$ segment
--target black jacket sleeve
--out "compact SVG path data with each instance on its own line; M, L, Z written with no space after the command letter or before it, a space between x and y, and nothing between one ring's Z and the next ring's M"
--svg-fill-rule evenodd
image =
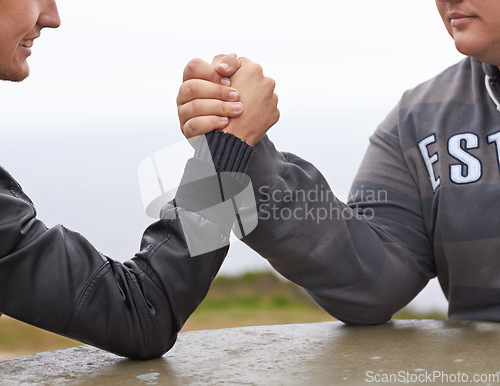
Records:
M172 347L183 324L205 296L227 253L227 246L194 257L190 256L182 226L178 218L178 211L183 209L168 203L162 210L163 218L147 228L142 237L141 250L129 261L120 263L100 254L83 236L60 225L49 229L37 218L34 206L17 183L4 169L0 168L0 312L27 323L81 341L123 356L140 359L159 357ZM214 226L210 219L195 214L184 221L195 221L197 227ZM200 165L193 159L186 169L186 173L195 172ZM190 201L182 197L175 198L189 205ZM238 164L241 172L246 166L246 161ZM198 189L197 184L190 184L190 189ZM197 194L191 194L190 198L195 199Z

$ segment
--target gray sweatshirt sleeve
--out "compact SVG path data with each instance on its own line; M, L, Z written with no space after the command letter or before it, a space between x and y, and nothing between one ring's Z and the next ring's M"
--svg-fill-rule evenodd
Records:
M256 150L247 172L251 177L256 195L259 214L259 225L244 241L253 249L266 258L278 272L305 289L318 304L333 316L349 324L372 324L383 323L415 297L435 274L431 245L425 232L416 182L412 179L399 146L396 109L378 129L371 139L369 148L352 188L348 204L341 203L332 193L326 180L312 164L292 154L278 152L267 136L256 146Z

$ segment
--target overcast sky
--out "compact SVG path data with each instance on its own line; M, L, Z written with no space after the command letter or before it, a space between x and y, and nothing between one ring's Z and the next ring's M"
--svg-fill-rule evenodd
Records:
M326 176L335 192L344 196L363 156L370 134L398 101L402 93L435 75L461 58L441 22L433 1L385 0L338 1L334 0L265 0L218 2L201 1L107 0L65 1L58 2L63 26L58 30L44 30L35 43L30 61L33 75L21 84L0 83L0 95L2 140L0 144L0 161L18 180L37 205L39 215L49 226L61 223L84 234L104 253L122 261L135 254L143 228L151 221L144 214L137 181L137 166L149 154L183 139L178 128L175 100L185 64L194 56L209 61L217 53L234 52L260 63L266 75L276 79L281 119L268 133L279 149L294 152L313 162ZM232 250L222 272L233 273L243 269L267 268L267 263L238 244ZM442 298L434 289L418 304L444 308Z

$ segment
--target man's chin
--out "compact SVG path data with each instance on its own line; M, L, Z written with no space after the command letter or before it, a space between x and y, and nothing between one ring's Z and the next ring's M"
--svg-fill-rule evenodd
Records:
M26 79L28 77L22 78L15 78L9 79L1 78L0 76L0 81L6 81L16 83L20 83Z
M16 82L21 82L27 78L29 77L30 73L29 68L25 71L11 71L13 72L8 71L4 72L0 71L0 80Z

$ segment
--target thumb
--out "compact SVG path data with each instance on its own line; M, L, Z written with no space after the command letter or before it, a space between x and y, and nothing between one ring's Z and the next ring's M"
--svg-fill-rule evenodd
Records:
M228 55L222 54L214 57L213 62L212 60L212 65L217 73L222 76L230 77L240 68L241 64L237 58L236 54L230 54Z

